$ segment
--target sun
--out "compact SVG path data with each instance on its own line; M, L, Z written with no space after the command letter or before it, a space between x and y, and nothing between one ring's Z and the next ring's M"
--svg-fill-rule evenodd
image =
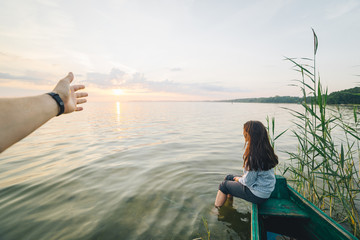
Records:
M119 96L124 94L124 91L121 89L114 89L112 90L114 95Z

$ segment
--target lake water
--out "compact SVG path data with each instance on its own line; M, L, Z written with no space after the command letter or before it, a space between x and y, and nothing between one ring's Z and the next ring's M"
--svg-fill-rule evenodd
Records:
M249 120L261 120L266 126L266 116L276 117L276 133L280 133L291 126L292 116L283 107L301 110L301 106L289 104L223 103L207 102L141 102L125 103L114 102L110 103L87 103L83 112L63 116L52 120L35 132L0 155L0 239L177 239L194 239L200 237L207 238L203 218L207 220L212 239L250 239L250 204L240 199L235 199L232 207L223 208L218 215L213 206L218 186L227 173L241 174L242 158L244 142L242 134L243 124ZM289 132L276 141L276 152L281 162L286 161L288 155L281 151L296 149L296 141Z

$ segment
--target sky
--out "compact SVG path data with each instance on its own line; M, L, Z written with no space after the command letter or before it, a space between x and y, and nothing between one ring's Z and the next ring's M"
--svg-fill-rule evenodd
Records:
M316 60L317 72L323 86L330 92L360 86L360 0L250 0L101 0L1 0L0 5L0 97L15 97L40 94L51 90L58 80L71 71L75 76L74 83L85 84L91 101L195 101L278 96L301 96L300 87L290 86L301 77L293 68L293 64L284 58L313 58L313 27L318 37L319 44Z

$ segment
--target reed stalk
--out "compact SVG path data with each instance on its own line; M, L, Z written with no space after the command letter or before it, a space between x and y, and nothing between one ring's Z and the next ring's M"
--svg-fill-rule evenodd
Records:
M304 58L300 59L287 58L287 60L294 64L294 70L301 74L301 80L297 80L297 84L301 89L304 101L302 102L303 112L299 112L294 110L288 109L295 118L294 122L295 128L291 131L298 142L298 152L288 152L292 164L286 170L290 172L294 187L308 199L338 221L346 221L351 227L354 234L358 237L360 236L360 221L359 214L355 204L356 195L360 192L360 184L358 171L355 164L360 158L360 138L358 131L360 123L357 117L357 108L353 108L353 120L345 119L340 108L334 109L327 105L327 98L328 94L327 89L323 89L316 67L316 57L318 45L318 39L313 29L314 45L314 50L313 59ZM333 132L334 129L343 133L343 137L339 138L335 138ZM308 65L310 61L313 65Z
M210 236L211 233L209 228L208 225L207 219L204 217L202 217L203 224L206 230L207 236L206 238L200 237L193 239L191 240L209 240L211 239Z

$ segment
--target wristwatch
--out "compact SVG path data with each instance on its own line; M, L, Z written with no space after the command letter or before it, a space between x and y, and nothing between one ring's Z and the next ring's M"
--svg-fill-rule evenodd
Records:
M49 95L55 100L59 107L60 108L58 113L57 116L58 116L64 113L65 108L64 107L64 103L63 101L58 94L53 92L46 93Z

